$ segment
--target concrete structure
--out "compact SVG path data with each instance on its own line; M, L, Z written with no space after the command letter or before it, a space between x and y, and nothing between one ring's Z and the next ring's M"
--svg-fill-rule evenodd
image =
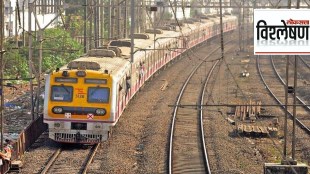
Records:
M11 37L16 35L17 33L20 34L24 31L22 30L28 31L29 11L29 3L33 3L37 8L33 8L31 15L31 31L35 31L39 28L35 24L35 16L42 29L46 26L57 16L58 10L57 6L62 5L62 0L4 0L4 7L5 5L4 12L4 35L7 37ZM61 23L60 17L58 17L46 28L52 28L56 26Z
M201 13L206 13L219 14L219 10L218 5L219 7L219 3L217 0L213 0L207 4L205 1L201 1L181 0L172 0L172 5L174 8L173 10L170 6L170 5L169 1L161 0L155 0L155 6L157 6L161 12L163 11L172 14L172 18L170 19L174 19L176 18L180 20L186 19L194 16L190 16L193 15ZM230 4L230 0L222 0L222 5L225 6L229 6ZM222 13L226 12L231 13L232 9L230 8L225 8ZM204 6L211 6L213 5L218 7L213 8L205 7L204 9ZM174 16L174 11L176 15L176 17L174 17Z
M190 18L190 12L191 10L190 5L190 0L172 0L171 2L172 4L169 3L169 1L163 0L155 0L154 2L150 1L148 5L153 6L157 6L158 8L158 15L163 15L161 14L166 13L171 14L171 19L173 19L178 18L176 19L180 20L187 18ZM170 7L171 5L174 7L173 9ZM176 14L176 16L175 18L174 14ZM183 10L184 8L184 12L183 14Z

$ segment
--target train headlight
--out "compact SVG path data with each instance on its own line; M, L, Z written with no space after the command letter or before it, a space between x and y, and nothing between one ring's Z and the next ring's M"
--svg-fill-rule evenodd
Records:
M97 114L95 115L105 115L106 114L106 110L104 109L96 109L95 113Z
M81 77L85 77L86 76L86 72L84 71L77 71L76 74L76 76Z
M53 113L57 114L61 114L63 112L63 108L59 107L55 107L52 109Z
M63 71L62 74L63 77L68 77L69 75L68 71Z

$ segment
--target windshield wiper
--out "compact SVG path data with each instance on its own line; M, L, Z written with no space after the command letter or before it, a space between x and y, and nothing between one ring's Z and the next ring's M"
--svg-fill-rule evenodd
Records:
M61 85L61 86L64 90L65 88L65 90L67 94L71 94L69 90L62 84Z

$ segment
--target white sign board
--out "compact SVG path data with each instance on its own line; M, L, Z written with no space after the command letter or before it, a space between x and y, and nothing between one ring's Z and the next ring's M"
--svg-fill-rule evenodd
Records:
M257 55L310 55L309 29L310 13L310 9L254 9L254 54Z

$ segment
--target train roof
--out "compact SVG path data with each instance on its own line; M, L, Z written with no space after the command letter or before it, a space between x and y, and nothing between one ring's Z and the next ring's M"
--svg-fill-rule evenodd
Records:
M130 39L119 39L121 40L111 41L109 45L104 47L104 49L98 49L90 50L87 55L85 55L72 61L67 65L61 68L62 70L69 69L74 69L83 68L106 72L114 76L114 75L127 72L120 72L130 66L130 49L131 44ZM135 57L134 62L143 61L143 58L153 50L155 44L155 48L159 46L166 46L166 44L171 41L171 38L178 38L188 34L194 30L198 28L204 28L207 26L211 26L215 23L219 23L220 20L219 17L215 17L211 18L205 19L200 19L198 23L197 20L192 20L188 23L182 22L184 26L174 28L177 30L167 30L155 31L159 34L154 34L146 33L141 35L139 39L134 38L134 53ZM236 19L236 17L232 16L225 16L223 19L224 23L227 20Z
M67 65L60 69L63 69L61 70L78 69L86 69L98 71L105 73L113 74L122 70L125 69L130 66L130 62L126 59L121 58L117 57L109 58L111 57L82 57L72 61Z

